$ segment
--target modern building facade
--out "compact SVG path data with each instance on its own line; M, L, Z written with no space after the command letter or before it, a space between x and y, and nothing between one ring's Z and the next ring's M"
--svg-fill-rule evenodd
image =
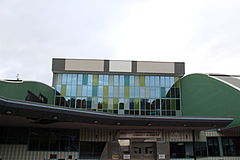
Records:
M55 58L52 63L53 79L52 87L36 82L28 82L17 80L10 80L0 81L0 159L4 160L17 159L49 159L53 160L72 159L101 159L106 160L115 159L121 160L126 159L143 160L167 159L165 160L186 159L190 160L199 159L240 159L239 117L240 81L230 76L218 75L195 74L184 76L185 66L183 62L122 61L116 60L70 59L59 59Z

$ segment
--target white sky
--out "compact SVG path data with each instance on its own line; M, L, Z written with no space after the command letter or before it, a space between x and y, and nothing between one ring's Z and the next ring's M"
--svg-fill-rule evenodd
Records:
M0 56L1 62L0 75L0 79L15 79L18 72L22 80L37 80L51 85L52 74L51 69L51 62L53 57L72 58L89 58L112 59L137 60L176 61L181 61L185 62L186 68L186 74L195 73L207 73L240 74L240 0L124 0L26 0L0 0Z

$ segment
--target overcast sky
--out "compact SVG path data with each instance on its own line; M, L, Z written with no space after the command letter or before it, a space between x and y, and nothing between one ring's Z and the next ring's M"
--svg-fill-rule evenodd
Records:
M1 62L0 75L0 79L15 79L18 72L22 80L37 80L51 85L52 76L51 63L53 57L70 58L91 58L110 59L133 60L176 61L181 61L185 62L187 74L194 73L209 73L240 74L240 0L37 0L0 0L0 56Z

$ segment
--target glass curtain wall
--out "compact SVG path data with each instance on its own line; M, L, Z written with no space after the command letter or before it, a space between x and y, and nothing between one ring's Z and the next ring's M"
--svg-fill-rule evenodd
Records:
M125 75L112 75L90 74L55 74L54 77L54 84L53 84L57 91L55 105L62 105L68 107L83 109L100 112L104 112L116 114L137 115L168 116L172 116L181 115L180 98L180 88L179 77L159 76L147 76Z

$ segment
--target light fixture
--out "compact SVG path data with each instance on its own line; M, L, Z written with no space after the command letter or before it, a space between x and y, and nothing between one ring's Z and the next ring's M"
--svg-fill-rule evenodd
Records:
M5 112L7 115L11 115L13 112L9 110Z
M115 123L119 126L121 123L119 122Z
M98 120L94 120L93 122L94 124L98 124Z
M182 126L186 127L188 125L185 124Z
M146 125L151 126L152 126L152 123L149 123Z
M58 118L58 116L53 116L52 118L55 120L59 119Z

